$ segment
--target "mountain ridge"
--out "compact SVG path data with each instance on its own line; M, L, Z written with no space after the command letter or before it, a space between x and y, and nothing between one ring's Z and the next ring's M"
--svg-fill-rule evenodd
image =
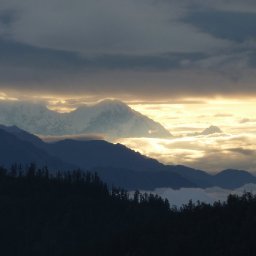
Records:
M39 160L39 163L44 164L50 163L56 169L61 167L60 162L63 169L80 168L83 170L93 170L99 172L101 177L111 185L115 185L130 189L151 189L169 186L176 189L183 187L197 187L204 188L218 186L224 188L237 188L248 183L256 183L256 177L248 172L239 170L225 170L215 175L212 175L204 171L180 165L165 165L154 159L144 156L137 152L128 148L121 144L114 144L101 140L97 140L83 141L67 139L62 141L51 143L46 143L37 138L36 136L21 130L17 127L6 127L0 126L0 141L2 142L0 148L0 164L4 164L4 157L9 160L8 164L17 163L25 159L28 164L33 161ZM15 160L15 153L19 155ZM22 156L23 152L29 152ZM8 145L9 151L5 150ZM11 137L11 140L5 140ZM45 163L41 162L45 159Z
M0 142L1 140L0 149L0 164L9 167L13 164L20 164L27 165L31 163L36 163L39 167L47 166L55 171L60 169L67 170L76 166L63 161L51 155L43 149L39 148L30 142L25 140L20 139L16 136L0 128Z

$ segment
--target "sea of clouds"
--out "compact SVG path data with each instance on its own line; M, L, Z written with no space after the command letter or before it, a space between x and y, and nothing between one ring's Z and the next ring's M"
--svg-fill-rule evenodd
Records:
M198 201L207 203L212 204L217 201L221 201L222 202L226 201L228 195L232 194L241 195L246 192L250 192L254 194L256 194L256 184L247 184L239 188L234 190L230 190L217 187L208 188L204 189L198 188L182 188L178 190L176 190L169 188L160 188L156 189L153 191L142 191L148 193L156 194L160 196L169 200L171 206L175 206L180 207L185 204L186 204L191 200L196 203Z

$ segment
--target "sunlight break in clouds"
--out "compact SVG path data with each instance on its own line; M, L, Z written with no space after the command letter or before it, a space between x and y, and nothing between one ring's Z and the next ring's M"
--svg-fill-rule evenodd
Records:
M254 110L256 101L255 99L245 100L226 100L214 100L204 99L205 101L188 104L181 103L167 104L131 104L130 106L134 109L161 123L174 135L174 139L165 139L131 138L121 139L117 141L122 143L146 155L157 159L167 164L181 164L213 172L217 172L224 169L233 168L244 169L249 171L256 172L256 147L254 142L256 141L256 122L254 122L256 115ZM216 125L224 132L221 134L200 135L201 132L211 125Z
M17 98L13 97L9 97L6 93L2 92L0 92L0 100L4 100L2 101L6 100L10 101L14 101L19 100Z
M256 99L252 98L246 99L226 99L192 98L185 98L181 99L173 99L168 102L146 102L140 99L124 100L132 108L160 123L169 130L174 137L170 139L148 138L123 138L109 141L114 142L121 143L141 153L167 164L181 164L205 170L211 172L217 172L222 170L231 168L240 169L256 172L256 148L255 144L256 138L256 114L253 112L256 104ZM42 102L46 104L49 109L63 113L72 111L84 104L90 104L97 103L99 98L92 95L84 95L60 96L48 95L32 96L9 94L2 92L0 95L0 99L5 100L29 100ZM211 125L218 126L224 133L218 134L203 135L199 133Z

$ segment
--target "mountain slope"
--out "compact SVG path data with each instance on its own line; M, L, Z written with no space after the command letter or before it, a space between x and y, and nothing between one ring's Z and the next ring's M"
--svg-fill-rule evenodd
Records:
M211 175L208 173L201 170L194 169L186 166L181 165L171 166L170 165L166 167L168 170L178 174L187 179L195 184L199 187L204 188L211 187L215 185L215 181L213 179L212 175Z
M52 171L73 169L79 167L85 170L93 169L98 172L101 177L110 185L120 186L124 184L124 188L131 189L153 189L157 187L170 187L174 188L187 187L194 187L195 185L191 182L177 174L171 172L163 171L164 166L155 160L145 157L134 151L127 148L121 144L116 145L103 141L80 141L66 140L54 143L45 143L35 136L24 131L16 127L10 127L0 126L0 164L9 167L15 163L26 165L34 162L40 167L47 165Z
M158 161L144 156L120 144L113 144L105 141L99 140L86 141L68 140L64 140L59 142L51 143L47 144L47 151L51 154L61 159L68 159L69 162L74 164L75 163L82 168L105 167L127 168L138 171L142 171L153 170L157 171L161 169L164 169L164 165L159 163Z
M97 172L103 181L110 185L117 185L125 189L130 190L134 190L138 189L143 190L153 190L157 188L165 188L170 187L168 188L178 189L182 187L196 187L198 186L194 183L178 174L168 171L135 171L130 169L107 167L98 167L90 170L96 172Z
M21 140L32 143L34 145L39 147L43 147L45 143L38 137L21 129L16 126L10 126L0 125L0 130L3 130L13 135L14 135Z
M191 168L179 165L165 165L153 159L144 156L120 144L114 144L103 141L83 141L65 140L59 142L48 144L48 152L57 157L64 160L68 159L70 163L79 165L81 168L98 170L98 171L107 183L120 184L126 188L130 186L133 187L138 183L144 190L145 186L151 187L156 186L163 187L168 185L174 188L191 186L204 188L216 186L227 188L238 188L249 183L256 183L256 177L245 171L234 170L222 172L214 176L204 171ZM176 184L172 183L170 179L177 180ZM178 180L176 175L185 180ZM139 182L144 179L144 182Z
M9 167L15 163L25 165L29 164L33 162L37 164L37 166L42 167L47 165L50 169L55 170L66 170L70 168L74 168L74 165L64 163L63 161L56 158L50 155L43 150L38 148L29 142L20 139L14 135L11 134L0 128L0 165L5 165L3 166Z
M132 110L129 106L122 102L115 100L106 100L94 105L85 105L72 112L63 114L52 111L42 104L23 102L0 102L0 124L7 125L14 125L34 134L49 135L61 135L101 133L110 138L123 137L170 137L171 135L163 126L136 111Z
M215 184L216 185L223 188L233 189L241 187L246 184L252 183L256 183L256 177L251 174L248 172L241 170L227 169L229 170L225 170L217 174L213 177L213 181Z
M211 175L203 171L183 166L165 165L153 159L144 156L120 144L114 144L104 141L95 140L89 141L65 140L53 143L45 143L35 136L24 131L16 127L8 127L2 126L0 129L0 164L8 166L16 162L26 164L33 162L40 166L47 164L52 170L62 170L71 169L76 166L84 170L93 170L98 172L105 182L111 185L121 186L130 189L153 189L161 187L169 187L177 189L183 187L199 187L203 188L215 186L231 189L238 188L249 183L256 183L256 177L245 171L235 170L226 170L216 175Z

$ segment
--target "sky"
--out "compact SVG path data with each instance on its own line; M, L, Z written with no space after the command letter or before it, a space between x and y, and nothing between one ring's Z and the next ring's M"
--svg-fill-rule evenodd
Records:
M167 141L158 139L150 140L131 138L121 142L150 156L155 157L166 163L182 163L214 172L221 169L235 166L244 169L256 171L254 138L256 129L256 116L254 112L256 100L256 0L99 0L46 0L42 1L26 0L0 0L0 100L36 100L45 101L49 108L63 112L74 110L78 106L84 103L93 102L106 98L116 98L124 101L134 109L161 123L174 135L175 139ZM210 125L217 125L224 131L221 136L203 136L195 135Z
M133 109L138 111L163 124L170 132L174 136L171 139L127 138L118 139L117 142L121 143L148 156L155 158L166 164L181 164L214 173L227 169L240 169L250 171L256 174L256 116L255 112L256 100L240 100L212 100L204 102L164 104L136 104L130 105ZM219 127L222 133L211 134L207 135L201 134L203 130L213 125Z
M90 98L114 97L126 100L168 101L175 98L224 96L229 97L256 96L255 67L256 3L252 0L182 0L46 0L42 1L26 0L0 0L0 87L4 93L34 95L75 96L79 94Z

